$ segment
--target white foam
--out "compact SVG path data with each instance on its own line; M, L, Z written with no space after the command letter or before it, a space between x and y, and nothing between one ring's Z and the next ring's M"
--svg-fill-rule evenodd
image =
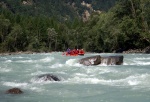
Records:
M50 62L55 59L53 58L55 57L48 57L41 59L38 61L46 62Z
M77 76L68 80L69 82L74 83L83 84L81 83L90 84L97 84L101 81L97 78L82 78Z
M99 72L99 74L103 74L112 72L113 71L111 71L107 69L99 69L101 70L97 72ZM113 73L118 73L115 71L114 70Z
M150 62L147 62L137 61L137 65L150 65Z
M102 63L97 66L109 66L111 65L107 65L107 63ZM112 64L111 66L113 66Z
M138 85L140 82L136 80L130 80L129 79L128 84L132 86L134 85Z
M132 86L134 85L138 85L143 84L143 86L146 82L146 84L150 84L149 82L147 83L146 81L148 77L149 80L150 75L146 74L136 74L138 75L133 75L128 77L125 79L123 80L127 81L128 84Z
M42 80L45 78L38 78L40 79L36 78L32 78L30 81L30 82L35 83L42 83L47 81Z
M150 60L150 57L147 58L143 57L138 57L134 59L139 60Z
M96 71L94 70L89 68L89 69L86 70L87 74L94 73Z
M23 83L11 82L3 82L3 85L7 86L16 87L25 87L29 84L27 83Z
M29 81L35 84L38 84L36 83L43 85L43 84L47 84L52 83L57 81L45 81L45 77L39 78L35 78L37 77L33 78Z
M32 60L24 60L22 61L18 61L16 62L27 63L34 63L36 61Z
M66 61L66 64L70 66L74 66L78 65L79 67L79 64L77 64L77 59L70 59Z
M11 57L14 58L21 59L25 57L19 56L17 57L16 55L15 57Z
M65 66L63 64L57 63L49 67L52 68L59 68Z
M46 58L35 60L31 59L27 60L21 60L15 62L27 63L31 63L44 62L50 62L54 60L54 57L46 57Z
M0 66L0 72L10 72L11 70L12 69L5 68L1 68Z
M5 62L12 62L12 60L8 60Z
M100 82L100 80L96 78L92 78L90 81L91 83L96 84Z
M40 92L44 91L44 89L37 87L31 87L30 89L33 91Z
M125 60L123 65L150 65L149 58L150 60L150 57L145 58L147 57L138 57L136 58ZM147 62L146 63L146 61L147 61Z
M75 76L79 76L86 77L88 76L85 74L79 73L75 73Z
M38 71L30 74L32 75L30 76L37 76L35 75L45 74L47 72Z
M115 80L111 79L107 79L102 77L98 77L98 78L94 76L87 75L85 74L77 73L72 76L74 76L73 78L69 78L67 81L70 83L73 83L84 84L82 83L87 84L99 84L113 86L135 86L139 85L138 86L142 84L143 85L150 85L150 83L146 81L149 79L150 75L146 74L137 75L133 75L125 78L119 79L113 79Z
M100 68L100 67L96 67L96 68L94 67L94 68L86 68L86 72L87 74L93 74L93 75L96 75L96 74L104 74L104 73L110 73L110 72L113 72L113 73L119 73L116 70L113 70L113 69L108 69L108 68ZM93 66L92 66L93 67Z

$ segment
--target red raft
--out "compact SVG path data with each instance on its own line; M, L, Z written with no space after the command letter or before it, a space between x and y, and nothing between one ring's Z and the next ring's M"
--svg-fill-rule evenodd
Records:
M80 49L82 50L71 50L70 53L66 52L65 52L61 55L72 56L76 56L81 55L79 56L84 56L85 53L84 50Z

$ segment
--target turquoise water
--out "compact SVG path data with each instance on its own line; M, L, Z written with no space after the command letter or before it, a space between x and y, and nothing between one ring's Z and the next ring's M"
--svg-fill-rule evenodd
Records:
M78 56L74 57L68 56L62 56L62 52L55 52L51 53L29 54L12 55L6 56L0 56L0 102L150 102L150 54L118 54L108 53L110 54L102 53L89 53L84 56ZM107 56L112 55L124 55L124 61L123 65L116 65L108 66L103 64L96 66L85 66L78 63L78 59L95 55ZM53 81L49 82L45 82L42 80L37 80L37 76L48 73L53 74L59 77L62 81L56 82ZM5 94L5 91L15 87L19 88L25 93L18 95Z

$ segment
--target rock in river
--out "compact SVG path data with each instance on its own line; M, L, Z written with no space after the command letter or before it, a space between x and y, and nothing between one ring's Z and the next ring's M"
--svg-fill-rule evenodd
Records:
M52 74L45 74L38 76L38 79L45 81L60 81L60 79L56 76Z
M22 94L24 92L20 90L22 89L17 88L13 88L6 91L7 94Z
M92 65L97 65L101 63L101 56L99 55L95 56L93 56L80 59L79 62L79 63L87 66Z
M79 62L79 63L87 66L92 65L106 64L107 65L119 65L123 64L123 56L122 55L118 56L103 56L103 57L99 55L95 56L93 56L80 59Z

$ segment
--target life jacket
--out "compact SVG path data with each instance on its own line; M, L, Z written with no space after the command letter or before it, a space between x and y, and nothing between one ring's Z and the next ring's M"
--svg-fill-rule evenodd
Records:
M85 53L84 50L79 50L79 53L77 54L81 54L81 55Z

